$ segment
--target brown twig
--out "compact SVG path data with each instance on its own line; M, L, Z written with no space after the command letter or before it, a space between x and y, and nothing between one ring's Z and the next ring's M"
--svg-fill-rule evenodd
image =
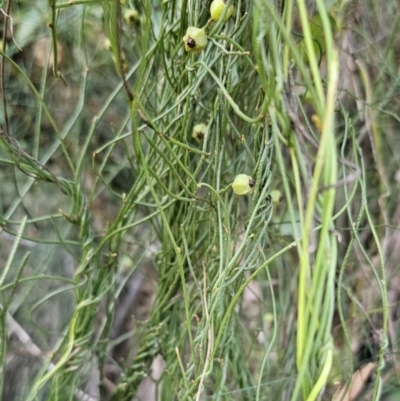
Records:
M4 57L1 57L0 64L0 95L2 99L3 107L4 121L4 125L6 129L6 132L8 132L8 124L7 103L5 94L4 77ZM5 12L3 12L4 18L3 30L2 41L3 41L2 48L2 52L5 53L6 51L6 43L8 28L8 22L11 6L11 0L7 0Z
M66 87L67 83L65 78L58 69L58 53L57 44L56 21L56 4L55 0L50 1L51 13L51 22L48 23L48 27L50 28L52 36L53 56L53 75L58 78L60 78L63 82Z

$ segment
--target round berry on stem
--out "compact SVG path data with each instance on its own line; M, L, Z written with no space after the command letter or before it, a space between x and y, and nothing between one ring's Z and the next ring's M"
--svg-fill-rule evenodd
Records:
M199 144L203 142L206 132L207 126L203 123L199 124L198 124L193 127L193 131L192 136Z
M210 7L210 13L213 20L216 21L220 20L223 15L223 22L226 22L232 15L234 11L234 7L231 4L228 8L226 4L228 2L225 0L213 0ZM225 14L224 15L225 8L226 10Z
M240 174L235 177L233 184L232 182L232 188L236 195L247 195L251 193L252 192L255 185L255 181L249 176L245 174Z
M186 32L186 34L183 38L184 45L186 52L199 53L206 48L208 42L206 34L204 29L193 27L189 27Z

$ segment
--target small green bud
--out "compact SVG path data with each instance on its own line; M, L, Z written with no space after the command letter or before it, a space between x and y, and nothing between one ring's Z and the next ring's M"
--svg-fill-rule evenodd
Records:
M199 53L206 48L208 42L206 34L204 29L193 27L189 27L186 32L186 34L183 38L184 45L187 52Z
M127 72L128 68L128 63L126 62L126 58L124 53L122 52L121 51L119 63L114 53L112 56L112 58L116 67L118 72L121 68L123 72Z
M111 41L107 36L104 40L103 44L105 49L112 51L110 50L112 50L112 46Z
M272 203L275 205L277 205L281 202L283 198L282 193L278 190L275 189L271 191L269 195Z
M249 176L245 174L240 174L235 177L233 184L232 182L232 188L236 195L247 195L251 193L255 185L255 181Z
M192 137L196 140L199 144L203 142L205 135L207 127L204 123L194 125Z
M214 21L218 21L222 16L226 7L226 0L214 0L211 4L210 8L210 12L211 16ZM222 22L226 22L232 15L234 11L234 9L233 5L230 5L226 11Z

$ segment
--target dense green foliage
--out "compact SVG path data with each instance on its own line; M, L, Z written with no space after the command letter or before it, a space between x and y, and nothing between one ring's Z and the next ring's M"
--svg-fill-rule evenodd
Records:
M210 1L65 0L3 0L0 93L0 242L1 364L0 391L7 400L254 400L355 400L358 393L364 399L393 401L399 394L397 354L399 282L396 273L399 250L400 183L399 86L400 6L396 1L326 0L228 0L210 20ZM234 182L237 175L246 174L250 179Z

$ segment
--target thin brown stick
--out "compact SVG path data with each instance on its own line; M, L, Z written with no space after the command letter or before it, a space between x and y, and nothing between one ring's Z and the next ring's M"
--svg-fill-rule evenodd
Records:
M4 57L1 57L0 64L0 96L2 100L3 106L4 121L5 131L8 132L8 123L7 104L5 92L4 79ZM4 20L3 29L2 42L3 40L2 48L2 52L5 53L6 51L6 43L8 28L8 22L11 6L11 0L7 0L5 12L3 12Z
M53 72L54 76L60 78L63 82L66 87L67 83L65 78L58 69L58 53L57 44L56 21L56 4L55 0L50 1L51 13L51 22L47 23L51 31L52 36L53 56Z

